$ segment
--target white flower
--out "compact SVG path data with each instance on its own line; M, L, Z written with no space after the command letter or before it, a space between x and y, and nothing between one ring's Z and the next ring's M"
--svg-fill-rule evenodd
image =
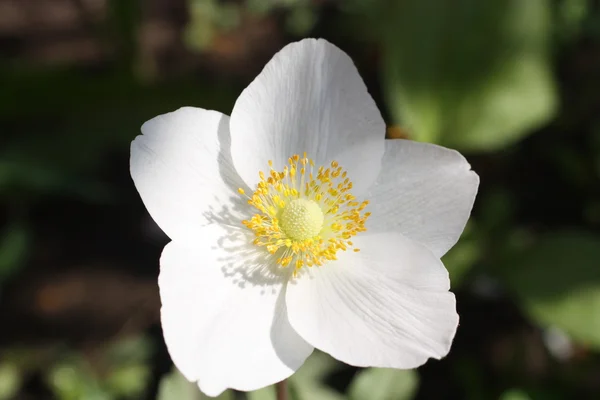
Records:
M131 147L131 175L151 216L172 240L163 250L159 280L164 337L173 361L188 380L197 382L201 390L212 397L229 388L250 391L278 382L295 373L315 347L350 365L401 368L420 367L428 358L443 358L448 352L458 324L454 295L449 292L449 277L439 258L457 242L469 216L478 186L478 177L459 153L438 146L402 140L385 140L385 123L350 58L327 41L310 39L289 45L279 52L239 97L230 116L197 108L183 108L147 121Z

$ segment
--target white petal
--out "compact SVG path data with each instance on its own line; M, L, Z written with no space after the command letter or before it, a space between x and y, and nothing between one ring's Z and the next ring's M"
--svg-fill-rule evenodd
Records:
M275 169L280 171L291 155L305 153L319 165L328 165L334 159L347 170L354 187L353 193L359 194L374 182L379 170L384 149L385 125L380 113L368 92L351 59L340 49L324 40L306 39L287 46L274 56L254 81L242 92L235 105L231 117L232 155L235 166L246 183L252 188L258 181L258 172L268 170L268 160L273 160Z
M185 247L175 242L168 244L162 253L159 285L162 304L161 315L163 331L167 347L174 363L188 380L197 382L201 390L208 395L215 396L228 388L249 391L273 384L288 377L300 366L313 350L290 326L284 301L286 277L272 273L268 266L263 265L264 255L256 253L256 248L248 245L248 232L229 227L225 232L221 226L214 224L203 228L203 240L194 248Z
M454 295L448 291L449 281L447 272L439 260L425 247L408 239L397 233L358 236L354 242L361 250L358 254L351 251L341 253L339 260L320 267L313 267L306 273L288 284L286 299L291 325L306 341L341 361L352 365L408 369L420 366L429 358L441 358L448 353L458 322Z
M133 180L150 214L156 222L171 239L190 241L196 241L201 227L213 222L226 223L238 223L242 219L239 211L244 208L244 200L236 191L238 187L246 187L232 165L230 153L229 117L220 113L191 107L187 107L153 118L142 125L142 134L132 142L131 149L130 169Z
M460 153L435 145L397 139L386 141L386 149L380 174L375 184L370 188L367 197L370 201L369 210L373 212L366 225L369 230L379 232L396 231L427 246L439 257L445 254L458 240L468 220L476 195L480 178L470 168L469 164Z

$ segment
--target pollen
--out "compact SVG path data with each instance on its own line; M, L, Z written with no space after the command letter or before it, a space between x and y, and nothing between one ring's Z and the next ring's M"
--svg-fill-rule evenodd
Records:
M352 184L345 170L335 160L326 166L315 166L314 160L307 158L306 153L302 157L294 155L288 159L288 163L281 172L273 170L273 162L269 161L269 173L259 172L260 181L252 195L248 196L242 188L238 190L257 211L250 219L242 221L243 225L254 232L255 237L253 244L264 249L273 256L277 264L283 268L292 267L295 275L303 267L323 266L327 261L336 260L338 251L345 251L351 248L356 252L358 251L350 239L358 233L366 230L365 223L371 213L364 211L369 201L360 202L351 194Z
M324 217L321 207L315 201L302 198L291 200L283 209L281 215L281 227L284 233L293 240L304 240L312 238L318 235L323 227Z

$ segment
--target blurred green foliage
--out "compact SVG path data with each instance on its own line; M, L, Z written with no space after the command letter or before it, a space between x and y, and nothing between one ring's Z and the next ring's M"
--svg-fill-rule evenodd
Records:
M75 352L62 354L46 373L46 379L56 396L57 400L77 400L82 399L101 400L124 399L139 399L146 390L150 372L148 361L151 354L151 345L147 338L141 337L121 340L107 346L104 350L100 360L95 360L95 365L103 365L106 373L93 368L88 359Z
M386 12L387 22L383 31L383 55L384 87L390 110L396 122L407 126L418 140L437 143L467 150L496 150L513 143L552 118L556 109L555 85L552 76L549 49L551 30L550 0L465 0L446 2L435 0L408 0L396 2Z
M501 400L531 400L531 397L526 393L520 390L516 389L511 389L503 394L500 399Z
M522 252L514 254L509 262L512 267L501 270L506 276L506 281L520 301L523 307L533 320L544 326L553 326L561 329L570 335L573 339L600 349L600 237L586 232L568 231L558 231L539 238L533 245Z
M85 354L64 345L48 347L16 347L0 353L0 357L3 361L0 365L0 400L13 400L23 384L37 374L41 375L56 400L72 400L89 399L93 400L138 399L142 397L147 389L150 378L150 369L149 360L153 352L150 340L144 336L140 336L112 341L99 347L94 354Z
M310 399L321 400L340 400L344 398L343 394L332 389L326 383L327 378L340 369L340 363L328 355L316 350L305 362L303 366L294 374L290 380L290 391L293 395L295 400L306 400Z
M4 231L0 235L0 288L3 281L7 279L21 267L24 265L31 240L29 229L23 223L17 222L13 222L6 227Z
M20 389L22 384L22 380L19 369L12 363L8 362L4 362L0 364L0 400L9 400L15 397Z
M188 381L184 376L175 369L161 380L156 399L159 400L169 400L173 399L184 400L205 400L210 398L199 391L197 385ZM234 397L231 391L226 391L215 399L220 400L233 400Z
M407 400L411 399L415 392L418 384L418 377L414 371L403 371L373 368L359 371L348 390L347 395L331 388L324 383L327 377L340 368L341 364L326 354L315 351L298 371L288 379L288 391L290 400ZM157 400L179 399L184 400L201 400L207 398L199 392L196 385L187 381L178 371L174 370L161 381ZM248 400L276 400L275 388L271 386L246 394ZM234 396L231 391L227 391L218 397L219 400L233 400Z
M129 145L144 120L188 104L229 113L237 96L255 72L233 78L209 60L262 48L251 41L252 24L274 26L273 41L279 43L307 36L324 36L352 55L390 125L400 126L409 138L453 147L463 151L481 177L482 186L472 218L460 242L442 259L448 268L460 308L465 307L466 321L458 330L470 343L456 345L442 368L459 398L508 400L582 398L598 390L600 335L600 121L597 111L600 107L600 5L590 0L349 0L345 2L297 0L261 1L190 0L180 35L188 54L169 57L165 73L144 51L141 41L146 8L145 3L110 0L105 19L92 30L102 43L113 49L109 60L90 68L42 65L20 57L3 57L0 66L0 201L7 217L0 233L0 294L40 250L36 212L60 201L79 202L104 213L127 204L126 189L112 178L113 159L126 159ZM160 377L154 376L153 342L141 337L109 344L94 363L83 351L67 346L41 354L33 349L3 351L0 366L0 400L15 398L36 370L55 399L152 399L151 381L159 379L157 400L198 400L207 398L176 371ZM372 400L426 398L436 383L426 372L369 369L351 372L326 354L316 352L289 381L290 400ZM468 313L469 302L483 305L493 302L514 305L526 322L540 332L554 329L563 333L575 356L555 357L547 344L533 368L521 351L516 374L503 364L505 354L522 350L510 328L490 336L502 336L502 343L483 356L470 349L486 323L492 325L497 315L486 310L475 325ZM273 387L246 394L249 400L274 400ZM201 68L176 69L195 55ZM220 400L240 399L240 394L227 390ZM118 175L131 186L124 162Z
M359 373L351 383L349 399L354 400L408 400L412 399L416 391L418 384L418 378L416 374L413 370L401 370L374 368L369 368Z

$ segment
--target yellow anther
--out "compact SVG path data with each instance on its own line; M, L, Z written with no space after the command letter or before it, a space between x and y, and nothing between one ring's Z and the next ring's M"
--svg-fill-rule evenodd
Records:
M273 162L269 159L268 164L270 169L267 174L259 172L260 179L254 192L247 202L259 211L249 219L242 221L242 225L253 231L256 236L252 243L276 257L276 263L283 267L293 265L295 274L304 266L312 267L324 265L326 261L337 260L337 251L345 251L353 246L351 237L366 230L365 223L371 213L362 213L369 201L358 202L348 191L353 187L346 173L334 160L329 167L319 166L314 174L315 162L304 153L302 158L296 154L291 156L282 172L273 171ZM242 195L246 195L243 189L239 187L238 192ZM312 168L307 171L307 164Z

